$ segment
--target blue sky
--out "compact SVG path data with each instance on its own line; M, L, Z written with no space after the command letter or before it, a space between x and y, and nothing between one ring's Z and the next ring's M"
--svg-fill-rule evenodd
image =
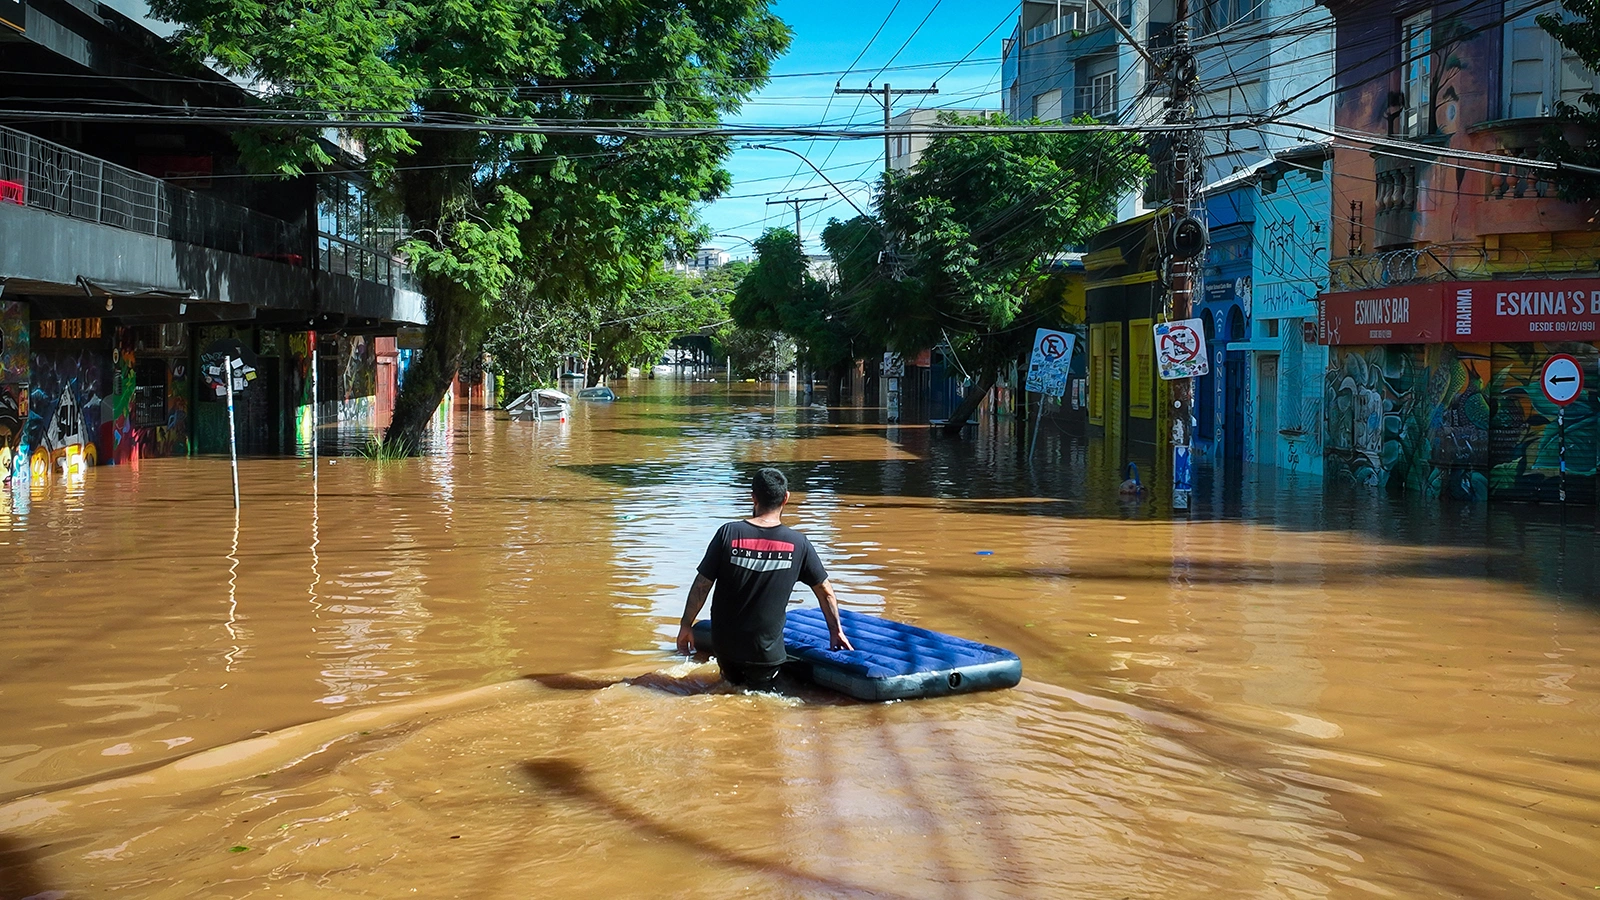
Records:
M794 30L791 48L774 66L774 78L733 121L752 124L881 123L881 106L870 97L832 94L836 83L848 88L880 87L886 79L894 86L921 88L938 78L939 96L904 98L896 102L896 112L916 106L998 107L1000 39L1009 36L1017 5L973 0L901 0L858 0L777 0L773 9ZM749 255L749 243L770 225L794 226L790 206L766 206L767 199L827 196L829 201L803 206L802 233L809 251L820 252L820 231L830 217L847 218L854 212L827 184L795 157L779 152L740 148L726 163L735 180L726 197L704 207L703 216L713 231L739 237L716 237L709 243L739 257ZM796 141L784 143L819 166L864 209L869 205L871 182L882 170L883 141L876 138L854 141Z

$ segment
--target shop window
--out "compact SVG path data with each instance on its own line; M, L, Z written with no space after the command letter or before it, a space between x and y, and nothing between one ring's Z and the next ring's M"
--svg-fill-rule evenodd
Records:
M133 415L135 426L144 427L160 426L166 424L167 408L166 404L168 364L165 358L143 358L135 363L135 386Z
M1404 20L1401 25L1401 62L1404 134L1408 136L1421 136L1432 132L1431 97L1432 78L1431 11L1426 11Z

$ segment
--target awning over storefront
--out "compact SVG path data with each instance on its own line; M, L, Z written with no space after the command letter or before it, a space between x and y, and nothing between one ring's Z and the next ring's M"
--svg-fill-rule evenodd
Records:
M1600 279L1562 279L1556 280L1478 281L1437 282L1364 291L1323 294L1318 300L1319 343L1330 345L1410 344L1429 343L1600 341Z

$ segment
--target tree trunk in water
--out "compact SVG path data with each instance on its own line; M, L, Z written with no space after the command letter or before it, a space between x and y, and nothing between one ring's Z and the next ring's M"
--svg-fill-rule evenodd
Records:
M973 413L997 381L997 373L984 373L977 384L970 389L956 409L952 413L942 429L947 436L958 437Z
M408 453L420 451L426 430L462 364L469 347L475 343L482 316L474 313L482 304L460 285L445 278L428 277L423 279L422 286L430 318L425 333L423 350L407 371L395 405L394 415L384 438L385 446Z

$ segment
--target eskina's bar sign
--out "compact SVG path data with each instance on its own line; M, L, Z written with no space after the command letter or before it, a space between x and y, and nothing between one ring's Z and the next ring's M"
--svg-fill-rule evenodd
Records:
M1373 291L1324 294L1319 304L1319 333L1323 344L1522 342L1600 341L1600 279L1447 282L1409 286Z
M1438 284L1422 284L1371 291L1324 294L1318 305L1320 342L1328 344L1432 343L1441 341L1444 328Z

